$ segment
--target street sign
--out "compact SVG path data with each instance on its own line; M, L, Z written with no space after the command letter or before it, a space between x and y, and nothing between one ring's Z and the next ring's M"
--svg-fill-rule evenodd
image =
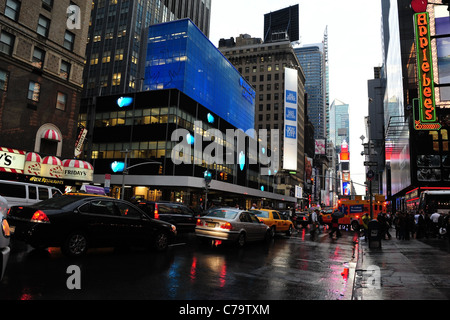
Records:
M379 164L375 161L364 161L364 166L376 166Z
M374 171L372 170L368 170L367 174L366 175L367 179L370 181L372 181L375 175Z

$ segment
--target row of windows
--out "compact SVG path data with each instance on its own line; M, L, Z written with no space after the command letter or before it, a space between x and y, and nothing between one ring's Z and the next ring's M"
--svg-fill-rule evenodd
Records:
M21 2L17 0L7 0L4 14L9 18L15 21L19 21ZM36 29L36 33L41 36L47 38L49 33L51 21L50 19L43 15L39 15L38 22ZM75 35L70 31L66 30L63 41L63 47L68 50L73 51L75 39ZM51 10L53 4L53 0L43 0L42 3L43 7L47 9L47 10Z
M41 90L41 86L39 82L29 81L27 95L27 99L33 102L39 102ZM9 82L9 78L10 76L9 72L4 70L0 69L0 91L7 91ZM56 108L60 110L65 110L67 104L68 94L61 92L57 92Z

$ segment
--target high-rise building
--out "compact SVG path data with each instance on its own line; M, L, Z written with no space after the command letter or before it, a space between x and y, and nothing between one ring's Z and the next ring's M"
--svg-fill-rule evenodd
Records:
M219 46L219 49L255 89L255 129L279 129L279 145L283 146L283 139L285 132L285 109L286 105L285 88L285 77L286 69L293 69L297 71L297 108L296 112L297 118L297 164L295 174L289 175L279 175L279 188L283 188L285 193L289 194L294 185L304 185L304 124L304 90L305 76L292 47L290 41L285 41L262 43L261 39L252 39L247 35L242 35L234 41L220 41L227 46ZM287 150L281 146L280 156Z
M84 77L84 97L90 97L101 95L141 91L145 69L146 43L148 28L151 25L189 17L205 35L209 37L211 0L129 0L116 0L112 1L94 0L92 6L91 24L89 30L88 44L86 50L86 65Z
M306 81L305 84L305 92L308 97L308 115L310 120L313 124L315 129L314 134L315 139L327 139L327 122L328 100L328 76L326 60L327 54L323 43L318 44L312 44L294 48L295 53L305 74Z
M334 145L336 149L336 153L341 153L341 146L344 140L349 145L350 136L349 113L349 105L335 98L330 107L330 134L329 138Z
M89 22L90 6L86 1L52 0L31 0L27 1L2 0L0 6L0 147L18 149L28 152L40 153L43 157L48 155L62 157L73 158L77 133L78 115L82 89L82 79L87 35Z

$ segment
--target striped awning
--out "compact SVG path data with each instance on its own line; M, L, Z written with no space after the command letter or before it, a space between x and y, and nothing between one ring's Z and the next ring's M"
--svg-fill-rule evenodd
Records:
M62 161L58 158L54 156L47 156L42 160L42 164L55 165L62 165Z
M41 162L42 160L41 156L38 154L33 152L29 152L26 154L26 158L25 161L30 162Z
M93 166L88 162L80 160L74 159L68 159L63 161L63 165L64 167L77 168L91 170L93 170Z
M42 134L41 138L49 140L58 141L58 142L61 141L61 137L60 136L56 131L52 129L48 129Z

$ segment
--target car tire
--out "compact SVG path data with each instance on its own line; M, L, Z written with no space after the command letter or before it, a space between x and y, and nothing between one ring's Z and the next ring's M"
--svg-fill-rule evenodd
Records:
M88 240L86 234L82 232L72 232L66 239L63 244L61 248L62 253L68 256L73 257L77 257L82 256L87 253L88 245Z
M271 234L272 232L272 237L275 237L276 231L275 225L274 227L273 225L270 229Z
M240 247L243 247L245 245L246 241L246 236L244 232L241 232L238 237L237 241L237 245Z
M288 236L291 236L293 232L293 230L292 226L289 226L289 228L286 232L287 237Z
M169 242L169 238L167 234L165 232L161 231L154 236L153 243L152 247L157 251L160 252L164 251L168 249Z

